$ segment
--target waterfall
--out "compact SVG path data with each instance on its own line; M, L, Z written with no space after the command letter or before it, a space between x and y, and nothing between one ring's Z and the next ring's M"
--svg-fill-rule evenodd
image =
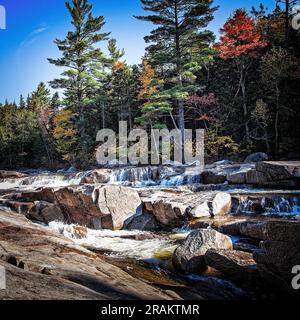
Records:
M196 166L192 167L156 166L147 166L143 167L127 167L111 170L109 183L140 188L153 186L154 187L175 187L192 184L200 183L200 169ZM87 171L74 173L62 172L53 173L45 171L36 171L23 178L11 178L0 180L0 190L7 190L11 189L18 190L31 190L43 187L57 188L75 185L79 185L84 182L84 178L94 173L93 170Z
M173 187L190 184L200 183L200 172L197 171L198 167L185 168L179 167L172 167L168 166L162 167L153 167L150 166L146 167L128 167L120 169L114 170L111 175L110 183L116 183L124 185L130 185L136 187L156 186L167 187Z
M110 183L129 184L135 186L147 186L156 185L156 181L158 177L158 168L156 167L127 167L125 168L117 169L112 172L110 180Z
M234 214L240 214L244 215L259 214L266 216L291 217L300 218L300 196L292 195L279 194L275 195L272 194L268 195L244 195L233 196L233 206L232 206Z

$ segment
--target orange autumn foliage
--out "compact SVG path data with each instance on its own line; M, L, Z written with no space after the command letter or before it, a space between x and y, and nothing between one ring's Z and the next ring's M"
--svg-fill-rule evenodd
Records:
M122 62L118 62L112 66L112 72L114 73L121 69L125 67L125 64Z
M156 85L153 85L153 80L155 77L155 72L154 70L149 63L145 60L144 59L143 65L143 69L140 75L139 80L141 84L141 89L139 93L139 97L148 99L147 98L151 97L151 95L157 92L157 88Z

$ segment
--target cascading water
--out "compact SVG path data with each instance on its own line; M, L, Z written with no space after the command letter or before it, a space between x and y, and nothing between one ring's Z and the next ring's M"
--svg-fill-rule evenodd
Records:
M134 186L147 186L156 185L156 181L158 177L158 168L156 167L125 167L127 168L118 169L113 171L111 175L110 182L110 183L129 184L133 185Z
M73 185L79 185L83 178L90 172L82 172L71 174L57 174L47 173L43 172L39 174L35 174L27 177L21 178L4 179L1 181L0 179L0 190L13 189L17 190L21 190L34 189L42 187L51 187L55 188L68 186Z
M150 166L144 167L126 167L118 169L112 169L110 172L110 178L108 183L113 184L117 184L139 188L144 187L176 187L184 185L199 183L201 182L200 175L200 170L196 167L180 167L164 166L162 167ZM0 180L0 190L7 190L11 189L18 190L24 190L35 189L43 187L59 188L84 183L86 177L92 174L93 170L88 171L74 173L62 172L53 173L43 171L31 172L27 177L21 178L9 178Z
M100 250L114 256L129 258L133 258L139 260L143 260L154 263L159 263L156 258L156 252L160 250L165 250L174 249L174 241L165 239L157 239L137 240L133 239L134 236L146 234L142 231L127 231L123 230L119 231L86 229L86 236L80 239L77 239L75 230L77 226L73 225L67 225L61 222L49 222L49 228L71 239L78 244L90 248Z
M124 185L130 185L136 187L156 186L159 187L173 187L185 185L190 184L201 183L200 174L198 167L183 168L185 167L148 167L130 167L114 170L111 175L110 183L116 183Z
M234 214L244 214L248 215L255 214L260 214L266 216L289 217L296 218L300 218L300 199L299 195L278 194L276 195L247 195L243 194L238 196L233 196L233 204L232 209Z

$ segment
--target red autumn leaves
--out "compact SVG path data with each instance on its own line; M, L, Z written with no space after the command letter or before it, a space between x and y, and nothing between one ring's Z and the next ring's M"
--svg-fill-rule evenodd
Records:
M220 53L220 55L223 59L227 59L231 58L240 57L241 55L254 53L254 51L267 45L267 42L263 41L260 33L255 30L255 23L253 19L247 15L244 10L237 10L233 17L229 18L222 29L220 30L221 34L220 41L216 46Z

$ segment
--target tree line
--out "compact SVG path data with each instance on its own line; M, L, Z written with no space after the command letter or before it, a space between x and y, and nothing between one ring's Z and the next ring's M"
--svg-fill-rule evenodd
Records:
M238 161L251 152L263 151L277 159L293 159L299 157L298 147L300 134L299 117L299 32L291 27L292 8L296 1L285 0L285 7L278 4L272 12L262 5L247 12L243 9L237 9L228 19L220 31L219 40L208 28L218 8L209 0L140 0L146 15L134 17L139 20L153 24L153 30L145 38L147 46L141 65L130 65L126 62L124 50L119 48L111 34L102 32L105 21L104 16L94 16L92 4L87 0L73 0L65 3L71 18L72 28L63 39L54 40L61 54L59 59L48 59L52 65L62 69L61 77L47 84L41 83L25 100L22 95L19 102L0 104L0 166L8 168L21 167L41 167L56 168L62 164L85 168L95 163L96 133L103 128L117 129L119 120L127 121L129 129L138 128L149 130L156 128L180 129L184 139L184 129L205 129L205 154L207 162L229 157ZM108 55L99 48L102 43L107 43ZM63 93L51 95L49 87Z

